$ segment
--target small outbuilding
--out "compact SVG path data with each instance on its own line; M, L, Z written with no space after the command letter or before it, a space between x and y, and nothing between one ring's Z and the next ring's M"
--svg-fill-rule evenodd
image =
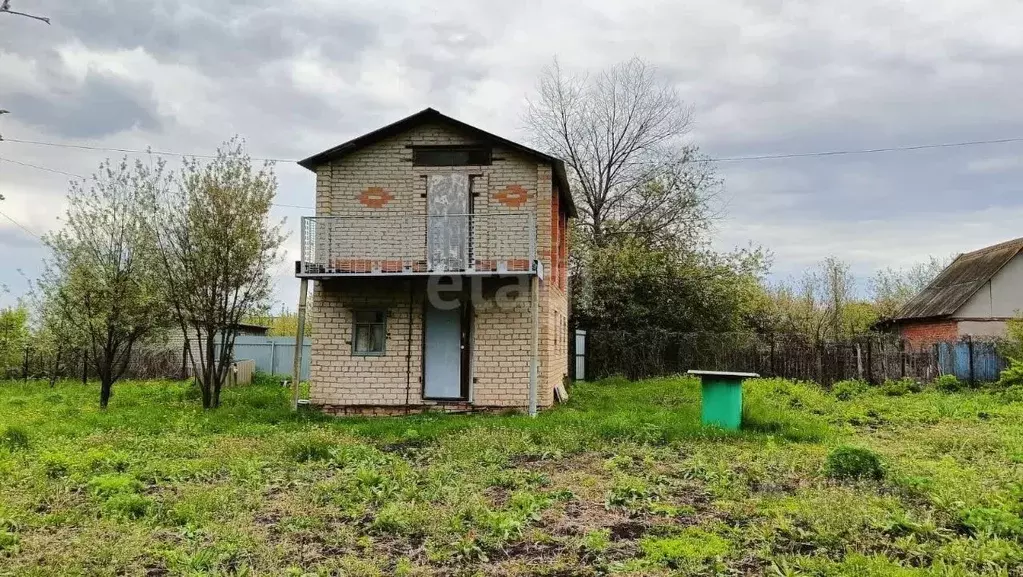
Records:
M957 340L964 337L1005 337L1007 320L1023 312L1023 237L960 255L923 290L899 310L895 317L887 324L912 346L917 347L933 343Z

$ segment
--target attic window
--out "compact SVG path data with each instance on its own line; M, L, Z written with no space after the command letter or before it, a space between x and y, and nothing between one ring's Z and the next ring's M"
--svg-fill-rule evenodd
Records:
M487 147L417 147L413 148L413 166L469 166L490 165L492 161L492 150Z

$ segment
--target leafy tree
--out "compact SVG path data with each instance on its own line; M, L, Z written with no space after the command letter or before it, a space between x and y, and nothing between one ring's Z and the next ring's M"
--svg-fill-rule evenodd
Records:
M219 407L221 387L228 371L237 330L235 325L248 315L262 309L272 290L271 266L276 262L283 239L280 224L270 223L270 209L278 184L271 164L255 167L238 138L224 144L211 161L186 160L176 184L154 196L153 202L158 206L152 225L157 234L165 298L171 305L175 321L188 339L200 344L198 359L189 347L189 360L200 388L204 408Z
M797 280L784 281L769 287L770 303L766 324L771 328L768 332L802 335L818 343L830 340L842 340L867 332L878 317L873 304L854 297L855 281L848 264L833 256L826 258L805 271Z
M893 318L897 313L899 309L920 292L943 270L955 259L951 256L943 257L930 256L927 261L921 262L907 268L896 269L889 267L878 271L869 283L869 287L872 299L881 318Z
M137 162L131 166L126 159L117 164L105 161L90 181L73 181L67 197L67 207L63 228L43 238L52 253L39 283L44 300L52 304L52 314L83 339L101 383L100 407L106 409L115 382L123 375L138 345L167 325L168 311L162 296L154 240L147 223L150 195L163 179L161 165L154 169Z
M761 296L760 277L766 269L767 255L758 250L738 251L732 254L721 255L708 250L688 251L652 248L637 238L620 238L601 247L594 247L584 251L583 279L575 283L575 314L579 326L593 330L617 330L631 332L662 330L677 332L724 332L745 330Z
M17 306L0 309L0 367L8 368L19 365L28 343L29 333L28 319L29 321L28 309L20 304Z
M251 314L246 317L243 322L256 325L268 327L267 336L279 336L294 337L298 329L298 316L297 312L287 310L282 307L278 314L275 315L268 312ZM305 328L305 332L306 336L312 336L312 323L306 323Z

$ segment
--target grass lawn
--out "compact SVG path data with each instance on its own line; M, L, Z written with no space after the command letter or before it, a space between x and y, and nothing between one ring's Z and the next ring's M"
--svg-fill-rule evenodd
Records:
M533 419L521 416L429 416L369 419L336 419L288 412L288 390L260 385L226 391L223 408L203 413L187 385L173 382L118 383L108 412L97 410L98 385L0 382L0 575L712 575L1022 575L1023 559L1023 404L1000 392L907 392L897 387L834 396L810 384L765 379L747 383L745 431L735 434L700 428L698 382L687 379L660 379L633 383L618 380L576 385L570 403ZM884 478L836 478L827 455L843 446L866 447L880 456Z

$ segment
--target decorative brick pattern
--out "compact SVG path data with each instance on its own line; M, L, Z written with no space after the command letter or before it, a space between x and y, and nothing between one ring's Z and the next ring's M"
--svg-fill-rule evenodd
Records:
M359 203L369 208L379 209L387 205L394 197L381 187L369 187L358 196Z
M519 208L525 205L529 199L529 191L516 183L493 194L494 200L509 208Z
M311 404L330 414L402 414L418 410L459 411L524 410L528 404L531 336L530 298L528 292L515 295L505 307L497 307L486 299L475 306L471 397L467 403L439 404L422 400L422 308L427 295L422 279L394 278L357 278L315 282L310 318L316 331L312 340ZM366 148L317 169L317 216L420 215L402 229L399 218L382 227L379 219L352 219L346 230L360 239L360 253L340 264L361 272L371 261L389 270L398 268L397 255L425 262L427 175L463 172L471 176L475 215L521 214L523 210L536 215L536 251L547 272L547 279L539 283L540 327L538 402L541 407L553 405L553 388L567 375L567 286L556 280L565 260L551 258L562 251L564 232L555 239L559 219L550 167L514 150L495 148L491 166L447 167L413 167L411 145L474 145L476 136L462 134L447 127L424 125ZM387 310L386 354L374 357L351 356L351 311L362 309ZM524 255L531 237L528 230L490 235L484 229L482 239L506 249L508 255ZM490 298L510 280L490 278L483 280L483 295ZM422 245L407 246L408 232L424 241ZM528 270L528 261L508 261L508 266ZM481 259L477 266L496 266Z

